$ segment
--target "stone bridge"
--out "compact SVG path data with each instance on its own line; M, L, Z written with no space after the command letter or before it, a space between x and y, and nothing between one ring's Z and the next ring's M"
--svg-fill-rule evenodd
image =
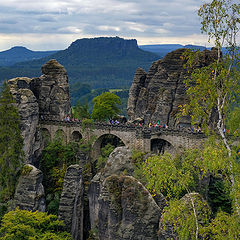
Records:
M172 153L176 153L182 149L195 147L200 145L204 136L202 133L196 133L184 130L164 128L151 129L124 124L113 125L106 123L94 123L92 128L89 127L84 129L81 122L70 122L49 120L47 121L41 121L39 125L41 129L43 136L46 136L52 140L58 135L56 134L61 134L65 143L72 141L78 142L82 139L87 141L91 139L94 135L93 148L93 157L95 158L99 155L102 142L105 137L110 135L118 138L123 144L131 149L137 149L146 152L152 151L158 153L162 153L165 151Z

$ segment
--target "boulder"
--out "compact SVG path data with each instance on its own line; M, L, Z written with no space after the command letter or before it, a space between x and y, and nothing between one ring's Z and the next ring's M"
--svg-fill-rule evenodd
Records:
M13 202L13 208L14 210L17 206L18 207L23 210L33 211L37 211L45 212L46 206L45 201L44 188L42 184L43 175L41 171L35 167L29 164L28 164L23 167L23 169L22 173L18 181Z
M100 240L121 239L157 239L157 232L159 221L165 202L162 195L158 200L158 204L147 190L138 180L133 177L134 167L131 150L126 147L117 147L110 155L103 170L95 175L91 182L88 195L89 201L91 229L98 228L98 236Z
M119 175L122 173L124 173L126 175L132 175L134 171L134 165L132 162L132 152L128 147L122 146L123 147L119 147L115 148L108 158L108 159L102 172L102 178L105 178L112 175Z
M132 160L131 158L132 154L130 149L124 146L125 147L118 147L113 150L113 151L110 155L103 170L95 175L91 181L89 188L88 196L89 200L90 220L92 229L98 221L99 204L98 200L100 193L101 185L105 178L112 175L118 175L123 174L123 172L128 175L132 175L134 170L134 165L132 164Z
M120 240L136 240L141 239L152 240L157 239L157 232L159 220L161 213L160 209L150 194L142 184L133 177L129 176L119 176L114 175L107 177L103 183L99 199L99 214L98 218L99 224L98 223L99 240L109 240L113 239Z
M74 240L83 240L83 218L84 214L83 211L84 201L83 197L84 191L82 175L82 168L78 165L71 165L67 170L65 175L64 182L63 190L61 196L59 207L59 212L58 214L60 219L64 221L67 229L72 235Z

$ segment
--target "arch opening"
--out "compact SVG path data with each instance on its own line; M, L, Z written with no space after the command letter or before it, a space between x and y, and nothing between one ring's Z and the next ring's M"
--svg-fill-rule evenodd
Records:
M80 141L82 138L82 134L78 131L73 131L71 136L71 140L75 142L80 142Z
M151 139L151 152L155 153L156 154L161 155L165 153L166 152L171 153L169 154L174 154L175 152L175 150L171 143L170 143L167 141L163 139L158 139L159 138L155 139Z
M51 140L51 136L50 131L46 128L41 128L41 134L44 148L45 146L46 148L46 146Z
M125 146L124 142L118 137L116 135L110 134L105 134L101 136L95 141L95 142L93 146L93 156L95 160L101 153L101 149L104 148L107 144L111 144L115 148L121 146Z
M64 144L68 143L67 142L67 138L65 133L62 129L58 129L55 133L55 138L57 139L61 139Z

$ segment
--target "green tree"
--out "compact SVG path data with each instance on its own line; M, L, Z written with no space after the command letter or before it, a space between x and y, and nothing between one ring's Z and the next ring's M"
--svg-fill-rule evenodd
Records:
M146 186L153 195L159 194L163 194L168 202L165 217L167 221L162 225L170 223L174 226L174 230L178 233L179 239L197 239L205 235L205 231L209 232L211 227L206 224L211 220L209 214L207 220L204 213L199 212L198 207L202 205L201 199L197 198L192 198L190 193L197 192L205 196L209 192L206 185L199 185L211 175L217 177L221 173L226 185L228 185L229 173L229 163L228 152L223 143L215 141L215 137L210 137L205 143L202 149L192 149L186 150L180 154L172 157L170 154L165 154L161 156L154 156L149 158L143 162L140 169L144 177L146 184ZM222 193L218 191L217 195L214 200L218 200L218 207L215 211L222 209L227 206L230 207L227 212L231 212L231 204L225 201L227 196L229 198L228 189L221 188ZM185 208L181 204L181 197L187 193L190 199L189 211L185 213ZM211 194L215 194L213 188ZM190 233L189 237L185 236ZM202 219L205 219L203 224Z
M111 144L110 143L106 144L102 149L101 147L101 155L98 157L96 166L99 171L101 169L104 168L106 162L110 154L111 154L115 147Z
M72 238L70 234L64 231L64 225L63 221L59 221L57 216L53 215L47 215L47 213L39 212L34 212L23 210L16 209L15 211L11 211L4 215L1 225L0 232L0 240L24 240L35 239L35 240L39 239L51 240L49 239L56 240L54 239L63 240L71 240Z
M19 127L20 121L19 115L12 95L11 95L9 87L6 82L3 83L0 99L0 201L4 201L8 200L13 196L17 179L17 177L23 161L23 141Z
M201 30L209 36L209 41L214 44L217 55L216 60L209 65L200 69L194 69L190 78L186 79L185 83L187 88L187 93L189 97L189 103L181 107L183 115L190 115L194 123L202 126L206 133L210 133L213 129L212 135L216 131L221 139L218 141L223 141L224 145L228 152L228 167L232 186L233 196L235 200L235 208L240 216L239 200L240 194L239 181L237 172L239 168L236 163L236 153L229 140L226 135L228 131L225 131L227 122L230 128L239 126L240 119L233 116L227 120L232 105L240 95L239 50L237 41L239 32L240 22L240 4L232 3L235 1L227 0L213 0L212 2L203 4L198 11L201 21L202 26ZM200 53L189 53L187 56L187 65L190 69L194 68L194 64ZM227 53L222 55L223 47L227 47ZM210 123L214 115L217 120ZM240 131L235 131L236 135Z
M73 107L73 117L77 119L83 120L84 119L89 119L90 117L88 103L87 101L85 104L80 104L79 100L78 102L77 100L76 106Z
M113 93L107 92L105 92L100 95L94 98L93 101L94 105L92 113L92 117L94 120L98 120L100 121L113 118L117 115L120 111L118 107L121 103L120 97L119 97Z
M77 153L79 150L79 145L76 143L70 143L66 145L62 144L62 139L58 137L51 142L47 143L49 144L44 148L42 155L41 164L40 168L42 171L44 176L43 179L43 184L45 188L46 200L48 213L57 214L58 210L61 192L63 187L64 177L67 167L70 165L78 162Z

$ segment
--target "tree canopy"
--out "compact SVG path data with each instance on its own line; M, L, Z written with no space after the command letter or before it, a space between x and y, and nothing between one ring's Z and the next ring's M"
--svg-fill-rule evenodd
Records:
M240 217L240 190L238 182L240 180L236 171L238 168L236 162L236 149L227 135L230 131L226 131L227 127L233 130L232 135L238 135L240 130L235 128L239 126L240 118L235 115L240 112L236 108L232 114L232 107L240 97L240 77L239 66L240 53L237 40L239 39L240 21L240 4L230 0L213 0L212 2L203 4L197 13L201 19L202 26L201 30L209 36L209 42L213 43L217 54L216 60L209 65L200 69L195 66L196 60L201 53L197 52L190 52L185 55L187 60L186 66L192 71L190 78L187 78L185 82L187 89L187 93L189 97L189 103L182 106L181 110L183 115L189 114L192 118L194 124L201 125L205 132L215 135L218 141L223 141L224 145L228 152L228 166L232 187L233 195L235 199L235 207ZM223 47L227 47L227 52L222 54Z
M107 92L105 92L100 95L94 98L93 101L94 105L92 113L92 115L91 115L94 120L98 120L100 121L110 119L115 117L120 111L118 107L121 103L120 97L119 97L113 93Z
M59 221L57 216L53 215L47 215L47 213L39 212L35 212L17 209L15 211L11 211L4 215L1 225L0 232L0 240L27 240L32 239L51 240L49 239L56 240L54 239L63 240L71 240L72 238L70 234L64 231L64 225L63 221Z
M13 196L18 173L20 169L21 165L23 161L23 140L21 136L20 127L19 128L20 120L18 111L15 105L15 102L10 92L9 87L6 82L2 85L2 90L0 98L0 200L3 201L7 200Z

